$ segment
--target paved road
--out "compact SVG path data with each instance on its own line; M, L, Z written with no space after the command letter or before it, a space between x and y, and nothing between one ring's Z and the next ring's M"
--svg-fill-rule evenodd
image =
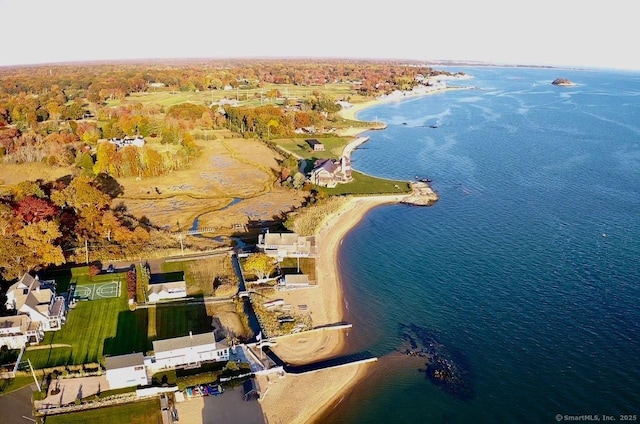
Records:
M35 422L32 413L33 408L31 402L32 394L36 389L34 384L31 385L0 397L0 424L26 424Z

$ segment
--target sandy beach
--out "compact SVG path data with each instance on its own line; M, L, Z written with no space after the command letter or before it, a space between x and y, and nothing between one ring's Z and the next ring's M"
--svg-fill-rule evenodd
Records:
M326 219L317 236L319 256L316 262L317 272L317 287L284 293L282 297L293 305L306 304L312 312L314 326L340 322L343 318L344 302L338 270L338 248L342 239L362 218L372 208L385 204L399 202L408 195L392 195L388 196L351 197L340 210ZM312 422L334 404L359 381L366 376L369 369L376 366L375 362L324 370L308 375L294 375L288 374L283 378L262 376L258 379L262 391L269 390L268 394L261 402L263 411L269 422L306 423ZM272 349L284 360L292 364L305 364L340 355L345 347L344 330L323 330L303 333L278 339L278 345Z
M316 235L318 254L316 261L316 287L280 293L280 297L293 306L305 305L311 313L314 326L343 322L344 303L338 265L338 249L343 238L364 216L369 210L381 205L401 202L411 195L393 195L352 197L336 212L326 218ZM266 418L271 422L309 423L320 417L332 407L359 381L367 375L367 371L376 366L375 362L319 371L311 374L299 375L286 374L282 379L277 376L260 376L258 380L262 392L267 394L260 401ZM345 349L345 330L323 330L305 332L279 339L273 350L283 360L294 365L314 362L340 355ZM343 118L354 120L358 112L368 107L401 99L381 98L356 104L339 112ZM356 136L370 128L352 127L340 135Z

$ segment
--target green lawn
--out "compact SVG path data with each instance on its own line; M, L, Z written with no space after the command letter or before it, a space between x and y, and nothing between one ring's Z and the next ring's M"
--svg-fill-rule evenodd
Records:
M102 361L103 355L114 355L148 350L146 334L147 330L147 312L145 308L131 312L128 305L126 291L123 287L120 298L116 298L77 302L75 307L67 314L67 321L59 332L46 332L45 337L39 346L51 344L71 345L66 347L56 347L52 349L28 349L25 354L25 360L29 357L35 369L70 364L79 364ZM96 276L93 280L88 280L88 273L85 279L81 273L77 275L79 281L94 283L111 281L119 274L108 274Z
M170 304L158 304L156 307L156 331L158 340L184 336L188 335L191 330L193 334L197 334L212 331L211 318L207 316L206 309L204 303L190 304L174 302Z
M242 105L257 105L274 102L274 99L268 99L265 94L274 88L280 91L281 96L301 101L310 96L316 91L330 96L336 99L344 99L349 98L351 102L360 102L373 99L370 97L362 96L352 89L352 83L332 83L314 86L303 86L292 84L268 84L255 88L240 88L227 91L223 90L206 90L198 92L192 91L171 91L167 88L150 89L145 93L131 93L126 99L127 103L140 102L144 104L159 104L165 106L186 102L192 102L198 104L210 104L212 100L217 101L223 98L236 99L240 101ZM123 104L121 100L111 100L106 104L110 107ZM260 98L262 92L262 102Z
M122 405L105 407L86 411L55 415L48 416L45 420L46 424L83 424L87 423L98 424L126 423L131 424L156 424L162 422L162 418L159 399L153 399Z
M395 180L388 180L367 175L354 170L352 171L353 181L346 184L338 184L335 188L317 187L319 191L324 192L330 195L344 195L348 194L363 195L392 194L411 193L411 187L409 181Z
M344 148L350 140L342 137L320 137L308 136L308 137L277 139L272 141L290 152L313 161L317 159L339 158L342 154ZM316 137L325 147L325 151L313 151L306 141L307 139L311 139Z
M34 383L34 378L30 375L26 376L19 376L13 379L0 379L0 396L7 394L24 387Z
M40 345L69 345L43 349L28 349L23 360L30 359L35 369L66 365L102 362L104 356L118 355L139 352L145 353L152 350L152 340L163 339L188 335L190 330L195 334L212 331L211 320L207 315L204 303L189 304L183 303L161 304L155 310L155 324L151 323L154 328L149 328L149 309L141 308L131 311L128 305L124 274L101 274L89 279L87 266L57 272L57 277L67 277L66 282L77 281L79 285L112 281L120 276L123 285L120 298L105 299L89 301L80 301L68 314L66 324L58 332L47 332Z

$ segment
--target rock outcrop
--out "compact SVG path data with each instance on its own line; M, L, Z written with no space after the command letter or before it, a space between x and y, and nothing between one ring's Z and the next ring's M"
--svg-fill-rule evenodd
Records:
M552 83L553 85L562 86L573 86L576 84L571 81L565 78L556 78Z
M411 183L413 192L402 200L401 199L401 203L423 206L428 206L433 204L439 200L439 196L435 193L428 183L420 181Z

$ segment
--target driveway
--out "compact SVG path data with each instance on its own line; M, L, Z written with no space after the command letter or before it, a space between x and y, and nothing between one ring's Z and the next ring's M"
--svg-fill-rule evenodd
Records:
M185 398L185 402L176 402L175 407L178 413L179 422L184 422L192 424L236 424L240 423L245 424L266 424L260 403L256 400L245 401L242 387L236 387L231 389L227 389L223 394L216 396L207 396L192 398Z
M27 424L35 422L35 420L32 413L33 409L31 402L32 394L36 389L35 384L31 385L10 393L0 396L0 424Z

